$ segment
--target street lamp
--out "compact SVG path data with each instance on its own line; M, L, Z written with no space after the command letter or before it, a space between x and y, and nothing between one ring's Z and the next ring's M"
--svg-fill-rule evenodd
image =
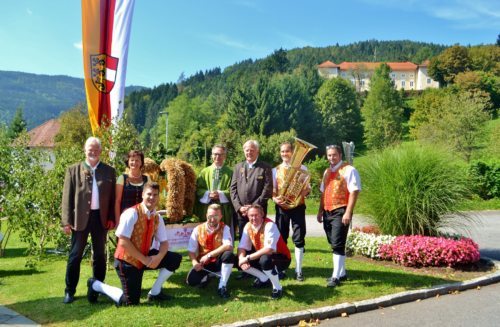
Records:
M164 110L166 111L162 111L158 113L161 114L165 114L166 127L165 134L165 142L166 158L168 155L168 111Z

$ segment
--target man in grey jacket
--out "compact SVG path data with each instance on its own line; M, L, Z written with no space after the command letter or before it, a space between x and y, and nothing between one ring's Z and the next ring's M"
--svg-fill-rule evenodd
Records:
M79 279L81 261L87 242L88 235L91 235L93 254L93 277L98 280L104 281L106 270L105 246L108 229L114 228L115 220L113 208L114 204L116 178L115 169L104 163L100 162L100 157L102 150L100 139L93 137L89 137L84 145L85 161L70 166L66 172L63 191L62 204L62 228L65 233L71 236L71 246L68 260L65 280L66 284L64 302L66 304L74 302L74 296Z

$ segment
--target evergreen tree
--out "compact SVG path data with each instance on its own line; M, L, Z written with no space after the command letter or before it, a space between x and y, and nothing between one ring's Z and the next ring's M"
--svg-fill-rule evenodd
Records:
M388 64L381 64L375 71L370 81L370 91L365 101L361 111L364 119L365 139L365 143L368 148L379 149L401 141L403 129L403 102L399 93L394 87L393 83L389 76L390 70Z
M23 116L23 111L22 107L18 107L16 110L15 114L11 123L9 126L8 134L7 134L10 139L12 140L16 138L23 132L27 130L27 124Z

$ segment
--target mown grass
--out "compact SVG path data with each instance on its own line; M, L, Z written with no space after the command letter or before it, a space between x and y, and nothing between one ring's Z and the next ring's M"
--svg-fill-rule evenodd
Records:
M190 266L186 255L180 268L164 286L164 292L173 295L174 299L160 305L148 305L144 299L156 276L156 272L146 272L143 284L143 299L140 306L116 308L111 301L104 297L100 297L98 304L90 305L86 298L86 281L91 275L89 260L85 260L82 266L81 276L76 295L77 299L73 304L67 305L62 304L66 260L65 256L51 256L39 266L37 270L24 268L23 246L14 237L4 257L0 259L0 303L5 305L39 323L52 326L207 326L281 313L371 298L406 290L422 288L455 280L447 276L437 277L414 274L371 262L351 258L347 260L347 268L350 279L340 287L333 289L325 287L325 277L331 276L331 253L324 238L307 238L306 252L304 266L305 282L301 283L289 278L283 281L285 293L280 301L271 301L269 289L256 290L251 287L251 279L235 280L233 275L229 283L232 298L227 301L220 299L216 294L217 281L213 279L206 289L191 288L184 285L185 277ZM114 270L109 270L106 282L119 287L119 282ZM293 274L294 262L289 271L289 276Z

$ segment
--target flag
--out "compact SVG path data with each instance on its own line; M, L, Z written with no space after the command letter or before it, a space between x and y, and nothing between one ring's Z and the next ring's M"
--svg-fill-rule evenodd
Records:
M82 37L85 87L90 123L94 134L103 121L107 124L111 121L118 121L121 117L123 112L127 59L132 17L135 0L82 0Z

